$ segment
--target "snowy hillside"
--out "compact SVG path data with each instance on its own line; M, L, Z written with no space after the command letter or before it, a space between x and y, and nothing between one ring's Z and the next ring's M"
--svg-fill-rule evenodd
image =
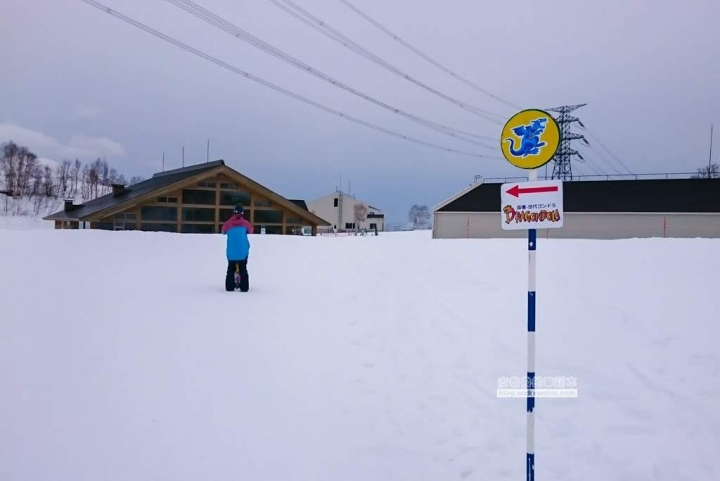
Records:
M73 199L74 203L80 204L111 192L113 183L127 184L125 178L103 158L98 158L90 163L83 164L78 158L73 163L69 160L58 161L38 156L27 148L11 141L0 144L0 224L17 224L6 219L10 217L30 218L23 223L37 222L44 217L58 211L62 207L64 199ZM138 182L143 179L137 176L130 179L130 185Z
M224 237L216 235L19 229L2 231L1 264L8 275L0 276L3 311L0 320L0 479L11 481L187 481L210 480L376 481L525 480L525 399L497 398L498 379L526 374L526 253L524 240L432 241L427 231L364 237L254 236L249 264L251 292L224 292ZM612 241L540 240L538 254L538 376L576 377L578 398L537 400L536 423L536 474L538 481L718 480L720 469L714 458L720 448L720 360L716 350L720 331L717 315L718 240L654 240Z
M56 183L56 179L52 178L54 173L61 167L60 163L54 160L45 158L37 158L37 169L38 187L36 192L26 192L23 196L16 197L0 194L0 226L14 226L48 224L52 226L52 222L43 222L42 218L58 211L63 207L63 199L55 186L51 195L46 195L42 186L43 182ZM0 175L0 190L5 190L8 186L4 175ZM46 167L49 171L50 179L43 179ZM83 202L81 197L78 202Z

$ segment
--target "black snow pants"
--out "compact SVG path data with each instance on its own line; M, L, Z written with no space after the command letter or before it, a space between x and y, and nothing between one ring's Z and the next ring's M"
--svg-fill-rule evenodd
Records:
M235 287L235 274L236 266L239 266L239 268L241 279L239 287L242 292L247 292L249 289L249 275L247 269L247 259L243 259L241 260L229 260L226 274L225 285L227 291L234 291Z

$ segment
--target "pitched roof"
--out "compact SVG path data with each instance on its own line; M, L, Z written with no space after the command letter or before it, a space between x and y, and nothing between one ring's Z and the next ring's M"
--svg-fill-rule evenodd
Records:
M306 211L309 211L308 207L305 201L303 200L297 200L289 199L289 201L302 209Z
M124 192L116 196L111 193L91 200L83 204L76 205L71 211L67 212L63 210L42 218L46 220L73 220L85 218L101 211L131 200L203 172L225 164L223 160L195 165L154 174L150 179L126 187Z
M447 205L464 196L469 192L480 186L482 184L482 180L481 182L474 183L447 199L443 201L434 207L433 211L437 211L446 210L444 209Z
M636 180L568 181L563 183L564 212L587 212L606 213L610 212L683 213L720 213L720 179L640 179ZM501 183L477 183L436 207L435 212L501 212Z
M331 225L326 221L310 212L304 200L289 200L227 166L223 160L204 163L157 173L149 179L129 186L119 195L108 194L89 201L83 204L75 206L68 212L62 210L43 218L46 220L81 220L107 209L113 208L139 197L147 195L153 192L219 167L224 167L229 170L228 174L238 176L249 183L266 191L282 203L283 201L300 210L302 216L319 225Z
M155 178L182 173L190 173L194 175L200 172L223 165L226 165L222 159L216 161L193 165L189 166L156 173L152 177Z

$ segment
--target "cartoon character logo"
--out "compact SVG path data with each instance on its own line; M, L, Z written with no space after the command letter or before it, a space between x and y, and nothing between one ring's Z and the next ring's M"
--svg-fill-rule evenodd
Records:
M536 169L548 163L556 153L563 138L557 121L546 111L537 109L528 109L517 113L508 120L501 131L500 142L501 150L506 160L514 166L524 169Z
M545 117L532 120L529 124L520 126L512 129L515 135L520 138L519 148L515 149L515 140L511 137L506 138L505 141L510 143L509 150L512 155L518 157L526 157L529 155L538 155L541 148L548 144L540 139L545 129L545 123L549 120Z

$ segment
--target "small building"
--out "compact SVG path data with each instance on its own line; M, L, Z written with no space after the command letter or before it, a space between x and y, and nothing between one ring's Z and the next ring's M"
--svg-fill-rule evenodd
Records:
M586 239L607 239L669 237L689 237L720 238L720 179L686 179L588 180L567 181L563 183L563 198L565 215L562 228L538 230L538 237ZM502 227L500 183L487 183L482 181L472 185L436 206L433 213L433 239L471 238L518 238L527 236L526 231L504 231Z
M295 234L310 233L316 236L318 227L330 225L326 221L308 211L306 203L302 200L289 200L227 166L223 160L219 160L153 174L150 179L129 186L113 185L111 193L76 206L71 199L65 201L64 209L44 218L55 222L55 229L88 229L157 231L185 233L219 233L222 225L232 214L233 207L241 203L245 208L245 216L254 226L255 233L277 234Z
M336 190L337 191L307 203L310 212L317 215L328 222L331 228L339 232L365 230L381 232L385 230L385 215L377 208L349 194Z

